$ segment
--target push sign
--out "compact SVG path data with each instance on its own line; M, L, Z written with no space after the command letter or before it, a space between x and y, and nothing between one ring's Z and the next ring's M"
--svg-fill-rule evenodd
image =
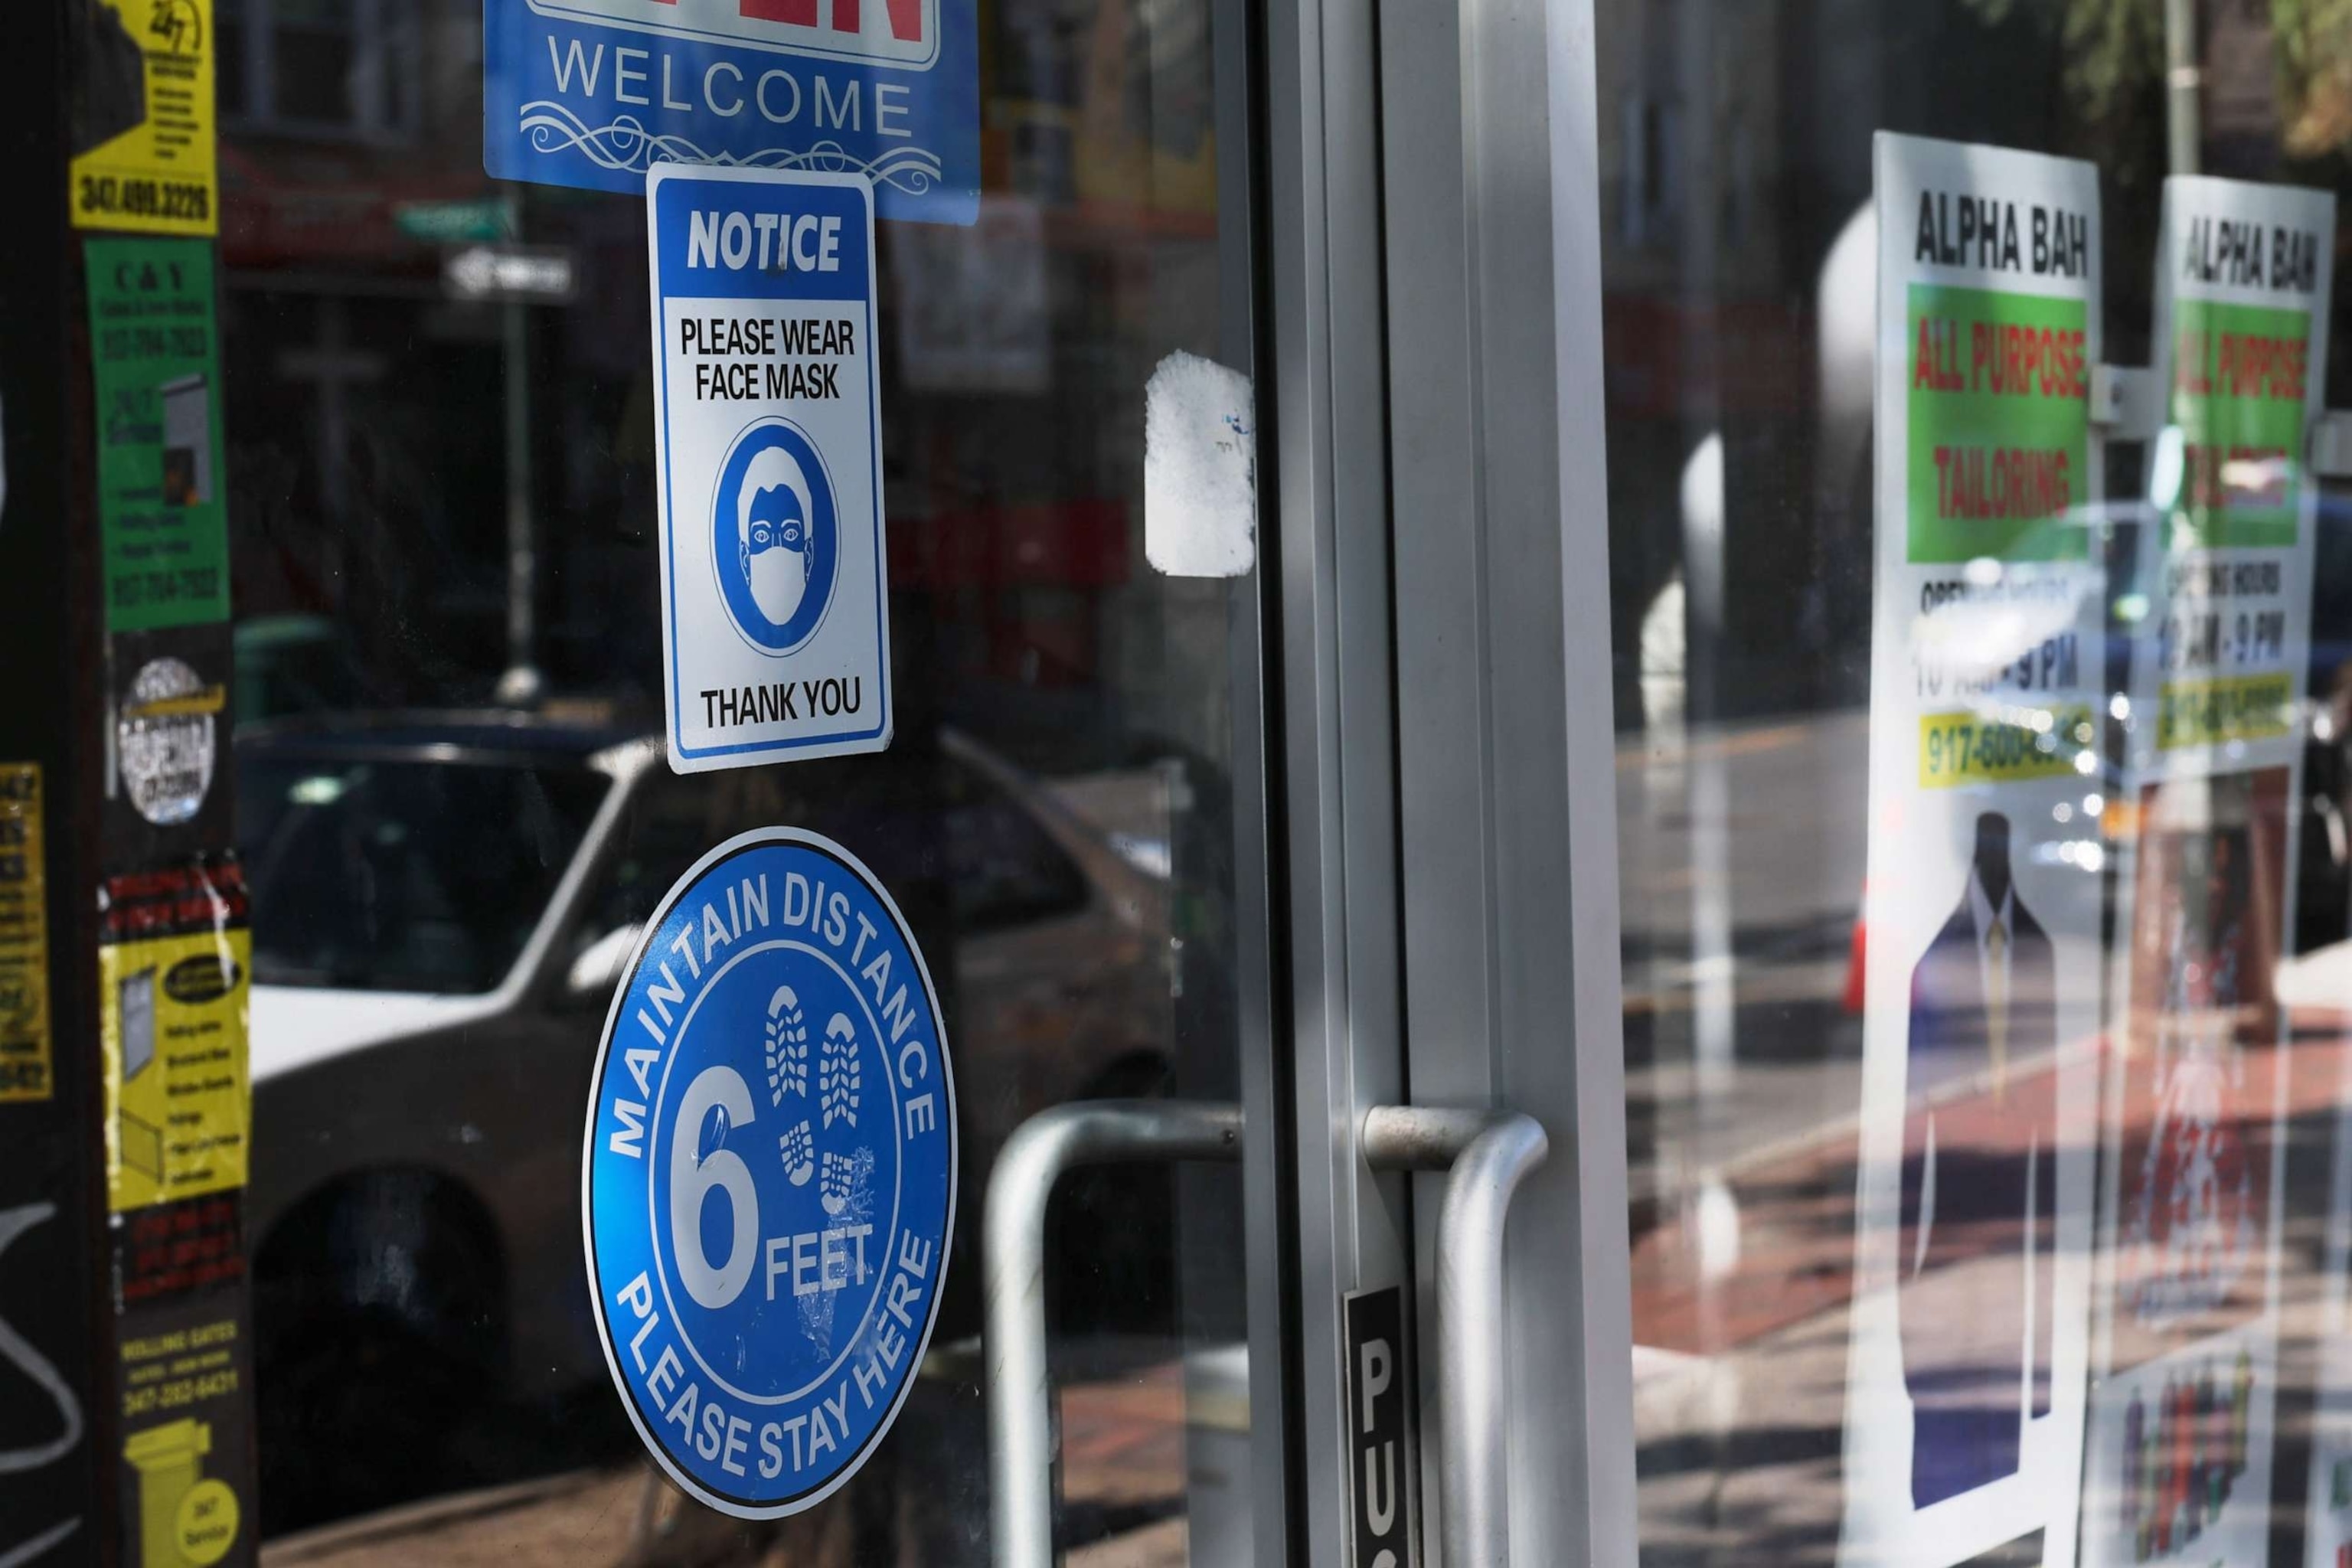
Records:
M856 176L764 174L660 164L646 180L653 302L667 755L674 770L688 772L882 750L892 731L875 329L873 204L869 186Z
M583 1176L584 1237L600 1338L629 1416L655 1458L678 1485L709 1506L742 1518L775 1518L810 1508L846 1483L884 1436L907 1396L936 1320L955 1215L957 1134L946 1037L926 966L897 908L868 870L838 844L781 827L746 834L714 849L673 889L649 926L609 1014L593 1081Z
M1407 1386L1399 1365L1405 1348L1402 1287L1392 1286L1352 1293L1344 1300L1349 1426L1352 1568L1407 1568L1412 1559L1412 1520L1408 1501L1412 1485L1408 1442Z

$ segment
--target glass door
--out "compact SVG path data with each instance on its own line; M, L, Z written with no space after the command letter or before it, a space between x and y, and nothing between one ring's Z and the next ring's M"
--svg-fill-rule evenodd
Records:
M1268 47L1274 104L1295 100L1330 153L1296 183L1300 230L1286 232L1284 169L1275 167L1274 254L1291 243L1319 262L1324 286L1293 316L1276 294L1278 418L1285 459L1283 621L1298 1184L1303 1472L1294 1503L1312 1561L1375 1564L1632 1563L1634 1559L1625 1246L1625 1124L1618 997L1615 790L1605 647L1609 574L1589 8L1516 7L1469 4L1322 8Z
M895 733L879 754L681 774L665 760L656 409L644 197L486 176L482 8L432 0L218 0L220 419L235 623L214 680L233 683L235 837L252 894L252 1172L243 1207L251 1263L260 1536L268 1560L349 1567L395 1561L940 1565L992 1563L991 1324L1035 1327L1038 1437L1016 1474L1063 1562L1101 1565L1285 1561L1286 1451L1275 1071L1262 566L1162 569L1147 479L1152 399L1242 387L1232 432L1249 442L1247 386L1264 379L1263 134L1254 122L1255 17L1238 3L993 0L977 6L978 211L967 222L878 225L879 451ZM938 1308L898 1420L825 1500L789 1517L748 1521L704 1507L648 1464L616 1394L581 1251L582 1117L616 989L679 879L737 835L785 826L824 836L871 869L925 954L954 1079L959 1176ZM1056 1164L1035 1138L1055 1108L1107 1100L1145 1126L1206 1105L1225 1131L1188 1163L1110 1147ZM767 1331L824 1337L834 1285L866 1278L836 1228L783 1238L783 1280L806 1300ZM991 1303L989 1242L997 1209L1037 1247L1021 1301ZM1271 503L1234 530L1270 562L1281 534ZM706 1183L703 1262L734 1257ZM685 1169L734 1157L723 1120Z
M1604 1415L1624 1426L1591 1500L1595 1561L1674 1564L2323 1564L2351 1552L2344 1364L2347 1187L2344 533L2341 490L2344 17L2289 5L1601 4L1574 11L1545 68L1509 19L1467 5L1458 50L1383 32L1384 81L1478 129L1474 151L1390 140L1391 293L1411 236L1434 234L1431 287L1389 320L1418 377L1466 355L1470 397L1443 382L1395 440L1406 921L1412 921L1416 769L1441 877L1486 879L1487 945L1441 901L1434 976L1407 940L1412 1079L1531 1111L1570 1060L1580 1073L1525 1219L1538 1222L1566 1125L1590 1138L1597 1094L1622 1111L1623 1149L1577 1146L1582 1219L1630 1234L1630 1258L1586 1274L1579 1309L1539 1304L1512 1329L1526 1387L1584 1354L1599 1324L1632 1341ZM1510 703L1537 640L1493 652L1423 722L1463 742L1430 756L1410 738L1415 660L1406 618L1454 574L1496 628L1550 571L1507 521L1550 451L1563 552L1568 727ZM1505 847L1564 748L1566 862L1537 860L1552 941L1511 946L1513 859L1445 835L1463 818ZM1561 1277L1573 1231L1513 1232L1516 1277ZM1559 1451L1559 1407L1514 1421L1515 1455ZM1419 510L1448 519L1410 569L1402 538ZM1426 155L1433 173L1400 201L1395 171ZM1512 1013L1574 981L1573 1004Z

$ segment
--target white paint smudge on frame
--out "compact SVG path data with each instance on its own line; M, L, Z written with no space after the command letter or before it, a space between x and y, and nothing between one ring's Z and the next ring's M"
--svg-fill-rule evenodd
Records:
M1213 362L1180 351L1161 361L1146 385L1145 538L1147 559L1154 568L1170 576L1229 578L1246 574L1255 563L1255 513L1254 395L1249 377Z

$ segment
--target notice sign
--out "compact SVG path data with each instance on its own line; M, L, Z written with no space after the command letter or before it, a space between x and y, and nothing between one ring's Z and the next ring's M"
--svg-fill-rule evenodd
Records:
M2168 429L2150 449L2149 518L2139 538L2140 614L2132 637L2126 784L2136 832L2121 839L2106 1088L2093 1397L2083 1537L2088 1563L2263 1562L2269 1533L2289 1036L2273 981L2294 932L2303 740L2297 721L2309 661L2315 495L2303 459L2324 376L2336 212L2330 194L2178 176L2166 182L2158 243L2154 372L2167 390Z
M218 232L212 0L90 0L68 8L79 67L72 95L72 158L69 181L72 220L76 226L207 237Z
M980 181L977 0L485 0L484 165L492 176L634 194L660 163L850 174L872 184L885 217L969 224L976 216Z
M229 609L224 462L219 417L223 404L216 354L213 247L203 241L93 239L84 245L96 409L97 480L107 628L113 633L226 621Z
M954 1228L958 1137L947 1038L926 965L898 908L870 871L839 845L793 828L747 833L711 850L671 889L643 935L608 1015L587 1110L583 1231L600 1338L626 1411L652 1455L678 1485L709 1506L743 1518L775 1518L809 1509L845 1484L885 1437L915 1381L939 1309Z
M872 190L860 177L659 167L646 180L653 300L653 359L661 383L656 405L667 753L673 769L687 772L882 750L891 739L887 583L883 530Z
M2041 1531L2053 1565L2072 1559L2086 1341L2104 862L2098 776L2105 581L2094 541L2101 451L2089 425L2089 382L2099 354L2099 217L2095 171L2070 161L1881 133L1875 146L1879 316L1875 396L1877 537L1873 657L1864 1088L1842 1563L1940 1565L1979 1561Z

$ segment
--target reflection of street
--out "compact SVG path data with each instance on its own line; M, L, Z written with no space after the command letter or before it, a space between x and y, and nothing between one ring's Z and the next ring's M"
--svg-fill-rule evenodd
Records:
M1760 1563L1827 1565L1836 1561L1844 1486L1861 1074L1855 925L1864 872L1867 721L1858 713L1694 731L1687 743L1664 748L1635 737L1620 745L1619 775L1638 1458L1644 1568ZM2287 1229L2277 1240L2287 1346L2280 1369L2280 1442L2294 1443L2315 1374L2295 1338L2316 1328L2328 1153L2347 1044L2302 1040L2291 1056ZM1914 1061L1906 1100L1931 1102L1963 1158L1997 1152L2021 1096L2046 1099L2056 1068L2046 1049L2008 1061L2004 1089L1965 1062ZM1979 1297L2009 1295L2021 1223L1974 1215L1905 1311L1968 1315ZM2352 947L2292 964L2278 991L2298 1022L2333 1036L2352 996ZM1710 1006L1727 1014L1729 1049L1710 1062L1701 1046ZM2143 1146L2159 1108L2134 1101ZM1696 820L1706 802L1723 803L1717 824ZM1706 952L1710 921L1729 941ZM2238 1135L2266 1142L2268 1127L2248 1125Z
M847 1508L833 1507L776 1525L746 1524L699 1509L633 1460L520 1484L450 1496L273 1542L263 1550L264 1568L405 1568L428 1562L439 1568L882 1568L882 1561L856 1551ZM1067 1568L1184 1568L1189 1562L1186 1500L1187 1411L1181 1368L1166 1363L1112 1380L1072 1384L1061 1396L1063 1535ZM940 1556L933 1536L914 1522L950 1503L919 1484L902 1492L898 1507L907 1530L889 1568L982 1563L986 1558L984 1501L953 1522L957 1544Z
M1685 742L1665 745L1637 736L1620 742L1618 777L1631 1190L1638 1208L1669 1206L1696 1191L1705 1178L1852 1117L1860 1104L1860 1024L1842 1006L1864 879L1868 715L1859 710L1764 725L1695 729ZM1697 1066L1698 1016L1728 990L1732 1051L1728 1072ZM1704 797L1726 802L1719 847L1692 804ZM1729 931L1728 952L1701 952L1700 932L1716 922ZM1702 886L1702 865L1721 865L1723 887ZM1720 791L1695 792L1709 770L1719 770Z
M1861 1027L1853 974L1864 868L1868 715L1858 710L1764 724L1696 729L1685 743L1664 745L1639 736L1621 740L1617 768L1630 1181L1637 1235L1648 1218L1694 1205L1709 1182L1852 1128L1861 1103ZM1703 838L1691 807L1693 777L1708 766L1722 770L1723 889L1697 889ZM1728 991L1732 1025L1728 1068L1699 1067L1694 1018L1716 986ZM1968 1061L1957 1058L1916 1063L1912 1095L1944 1093L1973 1075ZM1729 906L1729 952L1701 955L1696 930L1707 913L1702 891Z
M1850 1121L1825 1106L1824 1133L1808 1147L1788 1147L1739 1166L1704 1199L1691 1201L1635 1238L1633 1256L1637 1438L1644 1568L1761 1563L1808 1566L1833 1563L1844 1505L1842 1442L1847 1391L1856 1142ZM2321 1305L2327 1160L2350 1038L2302 1039L2291 1056L2287 1222L2280 1248L2284 1338L2278 1441L2296 1443L2316 1374L2311 1355ZM1946 1286L1933 1298L1955 1312L1998 1281L1973 1276L2013 1237L1986 1226L1973 1238L1974 1253L1945 1264ZM1948 1119L1996 1123L1990 1084L1948 1089ZM2031 1078L2011 1084L2010 1097L2034 1091ZM2096 1486L2095 1502L2116 1507Z
M1634 1337L1644 1563L1828 1563L1843 1508L1840 1482L1852 1263L1856 1121L1861 1100L1861 1019L1849 993L1865 866L1868 715L1858 710L1754 726L1696 728L1678 745L1630 737L1621 743L1618 770ZM1700 1064L1701 1019L1710 1007L1727 1014L1728 1063ZM1720 822L1702 818L1719 801Z

